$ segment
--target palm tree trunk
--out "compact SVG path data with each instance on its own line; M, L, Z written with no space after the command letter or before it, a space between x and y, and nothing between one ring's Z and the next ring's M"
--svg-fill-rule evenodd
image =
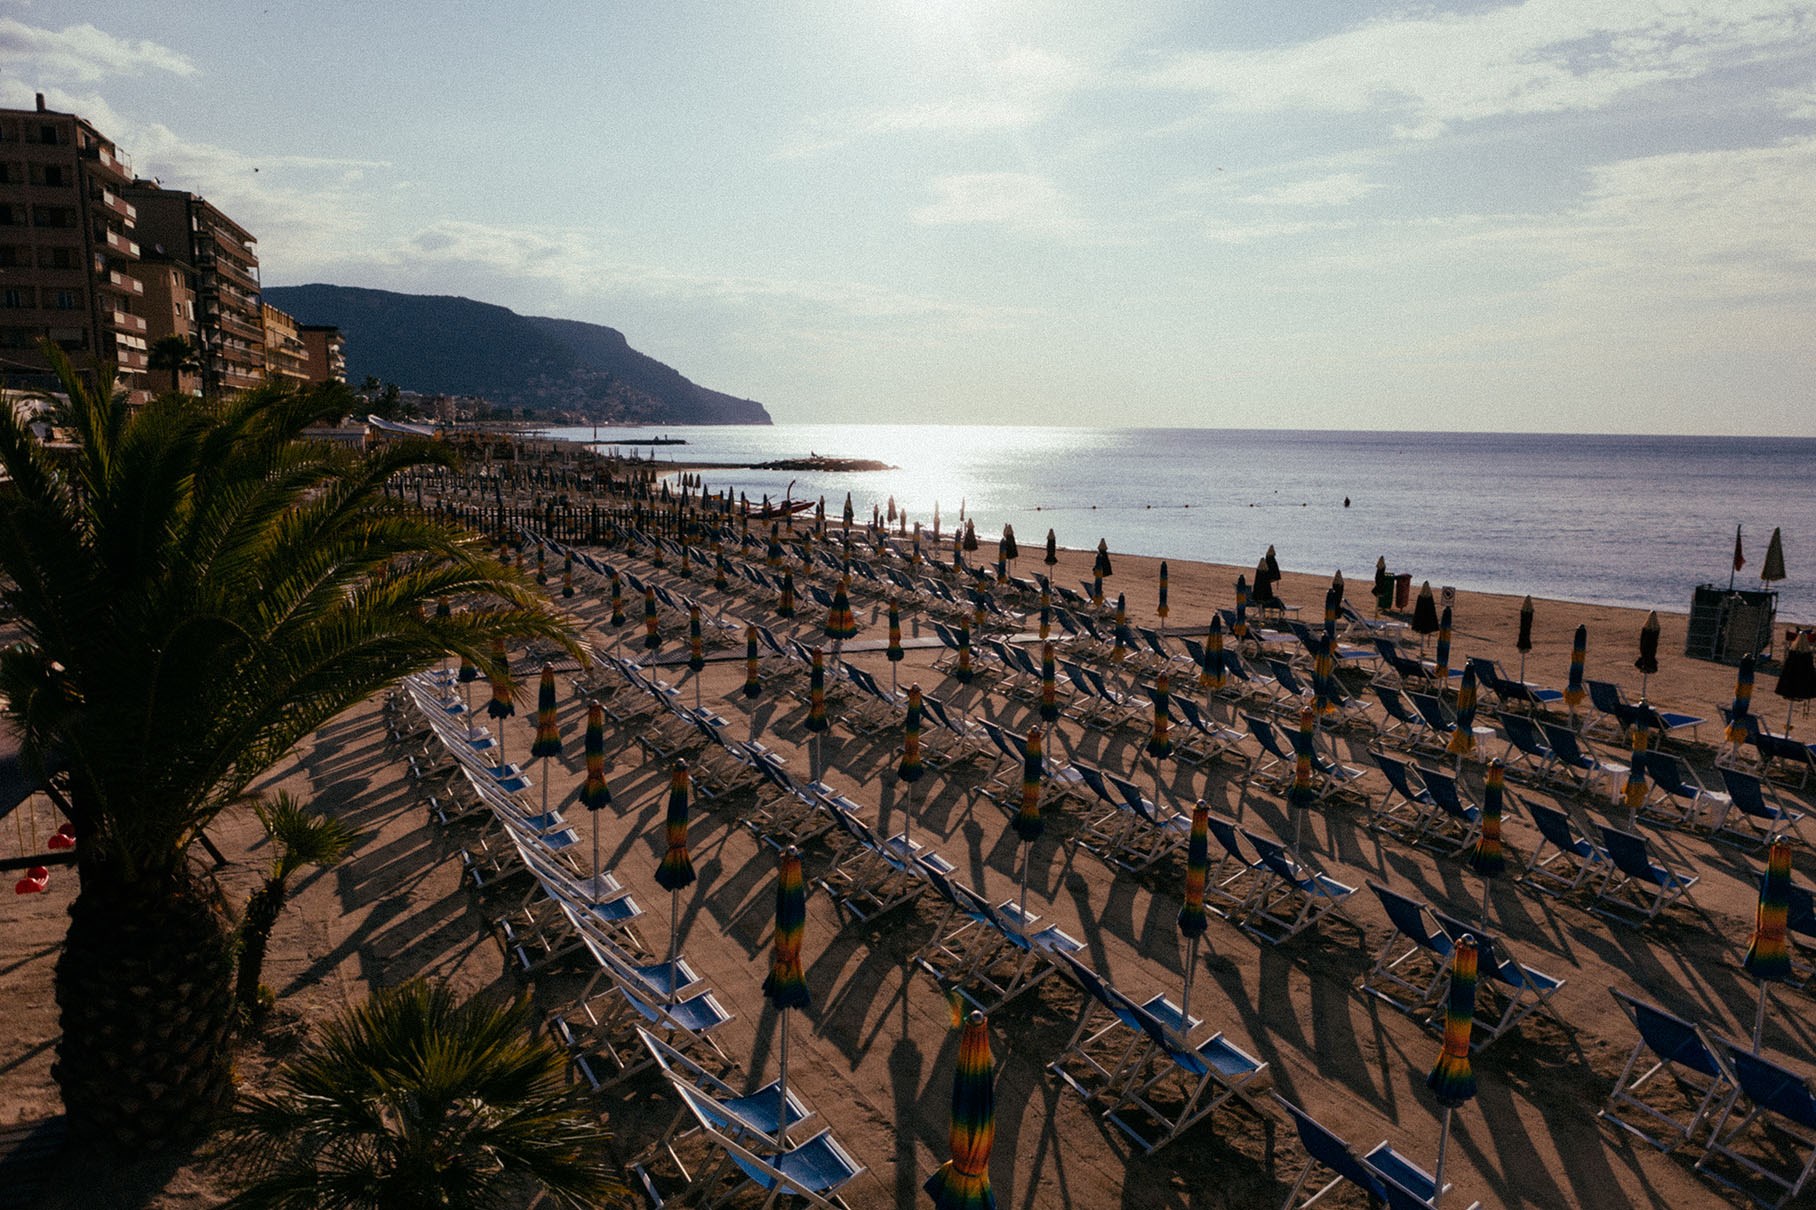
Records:
M248 900L240 931L241 944L237 975L236 1001L248 1013L257 1011L262 967L270 936L288 895L285 880L269 879Z
M55 987L62 1027L53 1074L61 1089L72 1142L120 1148L122 1154L189 1143L203 1134L231 1097L231 1059L233 932L217 891L183 870L149 880L121 881L111 869L83 868L83 885L69 911L71 924L56 968Z

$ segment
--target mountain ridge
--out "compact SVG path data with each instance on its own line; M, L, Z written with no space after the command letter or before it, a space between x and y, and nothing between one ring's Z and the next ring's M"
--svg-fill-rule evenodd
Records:
M770 424L771 419L762 404L698 385L671 367L632 348L621 331L607 326L553 317L526 316L499 305L452 295L423 295L322 283L265 287L265 299L305 324L334 324L346 338L347 376L355 384L370 376L424 393L482 396L497 406L530 408L539 413L565 411L603 421L679 424Z

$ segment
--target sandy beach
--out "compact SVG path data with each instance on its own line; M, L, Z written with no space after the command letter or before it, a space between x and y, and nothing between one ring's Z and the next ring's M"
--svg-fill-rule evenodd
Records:
M1756 984L1738 968L1752 923L1761 855L1686 830L1641 826L1657 858L1700 877L1693 900L1640 927L1590 913L1586 896L1548 897L1515 882L1539 836L1517 807L1505 826L1512 867L1490 890L1492 925L1524 963L1565 981L1547 1011L1532 1016L1475 1056L1480 1094L1455 1112L1446 1205L1560 1207L1746 1205L1693 1170L1698 1148L1667 1156L1595 1120L1635 1038L1608 992L1618 987L1737 1038L1751 1031ZM249 1049L240 1076L252 1088L310 1025L379 987L424 974L469 993L510 996L527 987L541 1008L559 1010L586 982L579 963L517 979L487 919L500 905L462 886L460 852L477 831L433 824L375 699L327 726L267 778L355 824L360 842L340 867L304 875L274 937L265 975L281 1005L266 1046ZM1357 927L1334 919L1276 947L1212 915L1192 995L1200 1040L1215 1030L1268 1065L1267 1084L1363 1151L1384 1139L1430 1168L1442 1114L1425 1085L1440 1039L1419 1020L1357 990L1389 926L1376 899L1364 888L1346 906ZM956 1034L940 989L910 962L941 918L931 897L860 924L818 890L809 897L804 956L814 1007L796 1017L790 1081L867 1171L844 1191L852 1207L927 1204L919 1186L944 1159ZM1002 1207L1277 1207L1304 1161L1292 1127L1263 1094L1274 1146L1258 1120L1227 1105L1169 1147L1148 1156L1045 1070L1072 1033L1081 993L1055 977L990 1019L998 1075L992 1180ZM750 800L735 797L697 809L689 838L700 881L681 895L683 952L736 1017L715 1035L753 1087L776 1074L776 1013L764 1001L774 889L774 853L741 821ZM1133 874L1068 841L1092 811L1067 799L1033 849L1027 908L1084 943L1081 959L1136 1000L1180 991L1183 949L1175 928L1184 877L1179 855ZM566 755L530 769L644 907L642 934L659 948L669 932L669 895L655 884L668 770L649 762L627 729L607 733L612 806L594 815L577 806L585 703L564 683L561 716ZM0 985L11 1021L0 1037L0 1125L55 1113L53 970L74 876L58 869L46 894L0 898L0 931L10 939ZM1483 884L1452 852L1405 843L1364 826L1387 785L1366 754L1374 735L1359 724L1333 737L1369 801L1327 802L1309 810L1300 856L1357 889L1372 878L1469 921L1479 914ZM915 791L914 831L992 903L1014 896L1023 858L1005 808L975 792L988 762L931 770ZM1575 626L1589 627L1588 674L1639 696L1639 611L1539 600L1527 680L1562 689ZM1660 668L1646 687L1653 704L1708 718L1696 738L1669 741L1709 782L1734 669L1683 657L1684 615L1661 615ZM172 1172L142 1175L139 1189L95 1188L78 1160L66 1163L40 1205L210 1206L223 1198L232 1157L204 1156ZM1188 811L1195 800L1290 840L1295 826L1281 795L1244 783L1245 761L1231 756L1204 769L1163 762L1161 797ZM854 735L833 707L826 780L898 826L904 809L896 732ZM930 666L938 648L912 647L897 672L973 715L1025 730L1036 714L989 675L962 687ZM1485 655L1515 670L1518 599L1462 592L1455 605L1454 662ZM671 1122L677 1106L659 1079L646 1073L600 1095L624 1159L644 1150ZM1049 758L1086 761L1150 785L1144 723L1104 732L1062 721ZM1202 637L1211 609L1230 605L1236 568L1171 561L1169 632ZM759 733L802 779L809 765L799 673L768 683L755 708ZM598 555L698 598L711 614L773 622L772 602L603 550ZM1816 1064L1805 993L1783 989L1766 1015L1765 1048L1800 1072ZM210 833L230 861L219 873L231 901L242 903L262 870L255 822L236 815ZM742 645L724 641L699 675L699 696L745 734ZM1157 561L1114 554L1108 594L1125 593L1133 621L1155 623ZM1560 795L1515 775L1514 799L1568 807L1587 820L1625 821L1608 797ZM581 574L569 606L598 649L612 647L602 583ZM522 665L529 696L504 725L508 758L523 760L533 730L533 668ZM1287 572L1277 592L1314 619L1329 576ZM860 590L852 599L864 642L885 637L883 598ZM14 815L13 852L57 826L43 803ZM1061 551L1057 583L1089 579L1089 552ZM1778 729L1785 709L1761 675L1753 708ZM1368 614L1368 568L1345 569L1350 599ZM823 839L803 853L810 886L833 860ZM880 650L846 655L888 685L891 668ZM657 669L691 703L696 687L685 666ZM793 633L814 643L824 611L805 607ZM925 616L904 612L908 638L933 634ZM664 617L668 654L685 648L673 617ZM1354 1188L1335 1191L1322 1204L1365 1205ZM1811 880L1810 852L1797 844L1798 883ZM1464 786L1480 791L1480 758L1465 766ZM1794 786L1780 792L1804 810L1810 800ZM1498 734L1483 743L1483 757L1506 749ZM1016 574L1041 570L1033 549Z

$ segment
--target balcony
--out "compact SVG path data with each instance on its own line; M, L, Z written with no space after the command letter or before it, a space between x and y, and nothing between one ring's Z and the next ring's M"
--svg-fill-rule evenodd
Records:
M108 313L110 321L116 331L144 334L147 330L147 323L144 318L123 311L113 310Z
M135 295L142 295L144 291L144 284L138 278L110 269L105 273L105 281L112 287L121 291Z
M140 244L111 229L106 232L105 242L108 247L126 258L136 260L140 257Z
M102 188L98 200L102 208L130 222L136 222L137 214L136 208L110 189Z

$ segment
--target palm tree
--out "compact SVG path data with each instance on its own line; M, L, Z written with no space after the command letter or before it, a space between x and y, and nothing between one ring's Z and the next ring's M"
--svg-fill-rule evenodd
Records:
M148 368L154 371L168 371L171 376L170 392L174 394L181 392L181 374L202 368L201 350L190 338L172 335L163 337L151 344L148 351Z
M382 493L393 473L452 459L430 442L392 445L368 455L298 438L304 426L347 405L337 389L270 386L235 398L194 401L168 395L131 410L105 375L91 391L56 348L46 348L70 401L65 419L79 447L61 460L43 448L10 409L0 409L0 462L13 487L0 501L0 603L15 614L24 639L0 653L0 692L33 766L65 768L80 882L54 981L62 1027L55 1067L73 1141L144 1150L196 1138L230 1095L235 935L218 889L190 861L191 844L220 812L245 802L247 787L311 732L408 671L428 666L451 650L493 670L492 639L556 638L577 652L566 623L524 578L488 557L475 537L442 526ZM433 601L465 595L496 604L435 618Z
M454 1210L520 1204L529 1188L539 1187L557 1206L586 1207L623 1202L627 1191L612 1175L606 1151L609 1135L564 1080L565 1059L549 1038L532 1038L533 1015L524 999L502 1008L471 1001L457 1005L448 989L416 981L375 995L323 1030L322 1038L278 1071L274 1093L249 1099L230 1130L234 1157L248 1164L248 1183L229 1205L234 1210L316 1210L329 1207L380 1210Z
M327 867L338 862L352 844L355 832L340 820L310 813L289 793L281 791L273 795L270 802L253 806L274 851L266 882L250 896L241 923L236 995L243 1013L256 1016L264 1005L260 980L269 937L286 902L290 877L307 865Z

